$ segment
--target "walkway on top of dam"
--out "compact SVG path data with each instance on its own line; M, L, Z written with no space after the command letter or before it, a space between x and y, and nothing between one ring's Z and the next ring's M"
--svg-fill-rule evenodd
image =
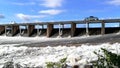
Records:
M33 36L44 36L51 37L55 36L58 37L56 36L63 37L69 36L71 37L85 35L83 34L89 35L100 34L105 35L103 34L118 32L120 30L120 19L104 19L100 20L89 20L85 21L87 20L70 21L65 21L49 22L41 22L25 23L18 23L4 24L0 24L0 35L13 36L30 36L28 37ZM106 28L106 23L119 23L119 24L116 25L119 27ZM100 26L102 27L96 28L98 27L92 28L90 28L89 24L90 24L92 23L97 24L95 23L100 23ZM85 24L85 28L78 28L77 25L80 24ZM65 25L70 25L70 27L69 28L65 28L68 27ZM56 29L55 26L55 25L58 25ZM46 28L45 26L46 24Z
M82 20L68 21L58 21L44 22L34 22L28 23L30 22L26 23L21 23L23 22L18 23L4 24L0 24L1 25L41 25L54 24L54 25L57 24L69 24L74 23L78 24L91 23L103 23L101 22L108 23L113 23L120 22L120 19L101 19L103 20L98 20L88 21Z

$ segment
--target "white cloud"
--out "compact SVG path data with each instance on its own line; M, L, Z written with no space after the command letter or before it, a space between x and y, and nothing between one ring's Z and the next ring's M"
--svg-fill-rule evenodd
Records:
M120 0L110 0L108 1L107 2L107 3L112 5L119 6L120 6Z
M61 7L63 2L63 0L43 0L43 4L40 4L46 7L52 8Z
M4 18L6 17L2 14L0 14L0 19L3 18Z
M63 10L59 10L52 9L48 10L43 10L39 11L39 13L51 15L56 15L61 13L65 11Z
M11 4L23 6L28 5L35 5L37 3L33 2L21 3L20 3L15 2Z
M28 21L33 18L43 18L47 16L45 15L27 15L20 13L15 15L17 16L15 17L17 17L22 20L27 21Z
M16 15L19 19L24 20L26 21L27 19L27 21L30 20L29 16L27 15L22 14L20 13L21 14L16 14Z

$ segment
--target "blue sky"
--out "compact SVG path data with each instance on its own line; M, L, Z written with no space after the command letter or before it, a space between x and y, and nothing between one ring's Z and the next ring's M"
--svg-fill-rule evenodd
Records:
M91 16L95 16L98 17L102 19L103 18L120 18L120 0L0 0L0 23L7 23L13 21L15 21L19 23L20 22L29 22L46 21L53 21L70 20L80 20L85 19L83 18L93 15Z

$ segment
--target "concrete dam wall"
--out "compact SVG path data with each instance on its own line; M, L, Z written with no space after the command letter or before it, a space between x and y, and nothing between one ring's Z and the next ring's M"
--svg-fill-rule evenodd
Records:
M101 28L88 28L88 34L87 34L86 29L87 28L76 28L74 32L74 35L72 36L72 33L71 28L66 28L58 29L60 28L55 28L51 30L51 34L49 34L49 37L56 38L57 37L73 37L87 35L99 35L101 34ZM31 29L24 29L14 28L16 29L12 28L2 29L4 27L1 27L0 31L0 35L2 36L6 36L4 35L9 36L22 36L33 37L37 36L42 37L43 36L47 36L47 28L41 29L35 29L35 28L31 30L33 31L28 31ZM105 33L104 34L116 33L119 32L120 28L118 27L108 27L110 28L105 28Z
M103 35L106 34L119 32L120 28L120 19L105 19L103 20L94 20L90 21L92 20L87 21L83 20L75 21L67 21L51 22L45 22L29 23L22 23L6 24L1 24L0 27L0 35L3 36L1 35L8 36L25 36L32 37L39 36L54 37L73 37L77 36L90 35L101 35L99 34ZM110 23L117 23L117 27L106 27L106 22L107 24ZM100 27L90 27L90 24L97 24L95 23L99 23ZM80 26L78 27L79 24L83 24L86 26L82 27ZM69 27L66 25L70 25L70 27ZM55 26L56 25L58 26Z

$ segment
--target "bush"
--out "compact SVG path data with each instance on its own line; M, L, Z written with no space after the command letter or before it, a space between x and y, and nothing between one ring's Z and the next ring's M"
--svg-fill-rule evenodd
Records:
M97 68L120 68L120 55L118 55L107 50L103 48L100 49L103 51L103 55L101 55L96 52L93 52L98 56L98 60L94 62L93 61L93 66Z
M46 62L47 68L54 68L54 64L56 63L50 62Z
M46 64L47 68L65 68L66 64L65 62L67 58L63 58L62 60L61 58L59 62L46 62Z

